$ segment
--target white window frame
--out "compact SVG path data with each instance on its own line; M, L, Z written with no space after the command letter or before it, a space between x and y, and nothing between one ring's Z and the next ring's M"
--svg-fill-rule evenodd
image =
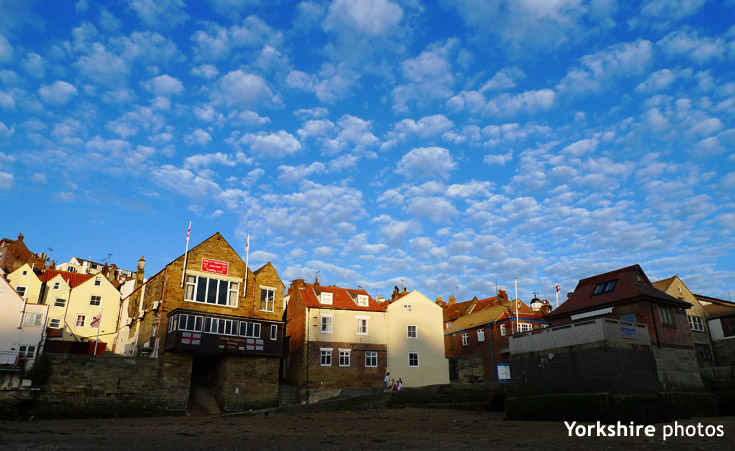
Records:
M477 341L480 342L484 342L485 340L485 333L484 328L481 328L477 330Z
M420 366L419 357L419 353L417 352L409 352L408 355L408 366L411 368L416 368ZM412 356L415 356L415 364L412 364Z
M57 318L53 318L49 320L49 324L48 327L51 328L56 329L60 329L61 327L61 319Z
M532 330L533 330L533 325L530 323L519 322L517 326L518 327L518 331L519 333L528 332Z
M85 325L86 319L86 315L81 314L77 314L76 320L75 323L76 327L84 327ZM80 322L80 318L81 320L81 325Z
M357 335L368 335L368 325L369 317L365 316L356 316L357 326Z
M333 348L320 348L320 366L332 366L332 354Z
M501 324L500 327L500 334L501 336L505 336L507 335L507 331L506 324Z
M186 314L179 314L178 326L178 330L182 331L197 332L202 332L204 324L204 319L202 316ZM189 324L190 321L194 321L192 325ZM188 319L193 317L193 320Z
M271 325L270 339L273 340L277 340L278 332L278 326L274 324L275 325Z
M91 306L100 306L101 304L102 296L98 295L90 295L90 299L89 304Z
M688 317L688 321L690 329L690 330L700 332L705 332L705 329L704 322L703 318L699 316L689 315Z
M407 325L407 338L413 339L417 339L418 338L418 334L417 325Z
M236 290L239 295L239 283L228 279L195 275L187 275L186 286L184 297L184 302L192 302L203 305L208 305L221 307L238 308L238 296L231 296ZM217 282L216 287L215 302L211 303L206 301L209 299L209 289L211 279ZM205 290L203 297L204 301L197 300L198 294L198 288L203 286ZM219 293L221 282L228 282L224 295ZM218 302L224 296L226 303L222 304ZM207 281L201 284L199 283L200 279L204 279Z
M320 294L320 298L319 300L320 304L331 305L333 304L333 294L331 293L325 292L321 292Z
M27 287L25 286L16 286L15 290L20 297L25 298Z
M665 306L659 306L659 312L660 318L662 325L672 326L676 326L675 313L672 307Z
M27 327L40 327L42 324L43 314L31 312L26 312L23 323Z
M177 315L174 315L169 318L168 327L168 332L172 332L176 330L177 324Z
M365 367L369 367L373 368L378 366L378 353L375 351L366 351L365 354Z
M368 296L364 295L357 295L357 305L363 307L368 307L369 305L369 300Z
M260 310L267 312L274 312L275 298L275 292L276 292L275 288L266 286L260 286L261 290L260 303ZM264 300L263 297L263 293L271 293L270 298L267 294ZM264 301L266 302L264 306Z
M54 306L57 307L65 307L66 305L66 300L62 298L56 298L54 302Z
M468 346L469 344L469 333L463 333L461 337L463 346Z
M53 290L58 290L60 287L60 282L55 282L53 286Z
M413 312L412 311L412 305L410 304L404 304L403 307L403 311L409 313Z
M328 334L333 334L333 314L320 314L320 325L319 329L321 333Z
M349 367L350 365L350 356L351 350L349 349L339 349L339 366L342 367Z
M251 338L260 338L262 328L261 323L248 321L239 321L239 335L244 337ZM242 332L244 327L244 333Z
M37 345L20 345L19 348L19 354L23 355L27 358L31 359L35 357L37 349Z

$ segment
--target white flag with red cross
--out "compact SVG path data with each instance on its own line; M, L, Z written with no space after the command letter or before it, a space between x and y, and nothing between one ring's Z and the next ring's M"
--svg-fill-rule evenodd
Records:
M199 345L201 341L201 333L185 332L184 333L183 331L181 340L182 344Z
M91 323L90 322L90 327L97 328L99 329L102 316L102 312L99 313L99 314L93 317Z

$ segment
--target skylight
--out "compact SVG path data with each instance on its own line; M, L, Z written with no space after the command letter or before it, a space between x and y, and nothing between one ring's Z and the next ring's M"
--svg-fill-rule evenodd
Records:
M608 281L597 284L592 294L592 295L596 295L605 293L612 292L617 282L617 278L616 280Z

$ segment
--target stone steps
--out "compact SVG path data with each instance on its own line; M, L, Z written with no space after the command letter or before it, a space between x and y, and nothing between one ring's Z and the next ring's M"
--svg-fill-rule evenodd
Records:
M299 388L295 386L280 384L279 389L279 406L295 405L300 403L299 394Z
M189 405L187 409L187 415L194 416L204 416L217 415L221 414L221 410L210 387L192 385L190 389L191 391L189 401Z

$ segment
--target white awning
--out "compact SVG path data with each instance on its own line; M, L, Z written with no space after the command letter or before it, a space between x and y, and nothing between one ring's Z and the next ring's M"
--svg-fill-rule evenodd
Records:
M576 321L580 319L588 318L608 314L613 312L613 307L607 307L609 308L600 309L582 313L574 315L571 315L571 320Z

